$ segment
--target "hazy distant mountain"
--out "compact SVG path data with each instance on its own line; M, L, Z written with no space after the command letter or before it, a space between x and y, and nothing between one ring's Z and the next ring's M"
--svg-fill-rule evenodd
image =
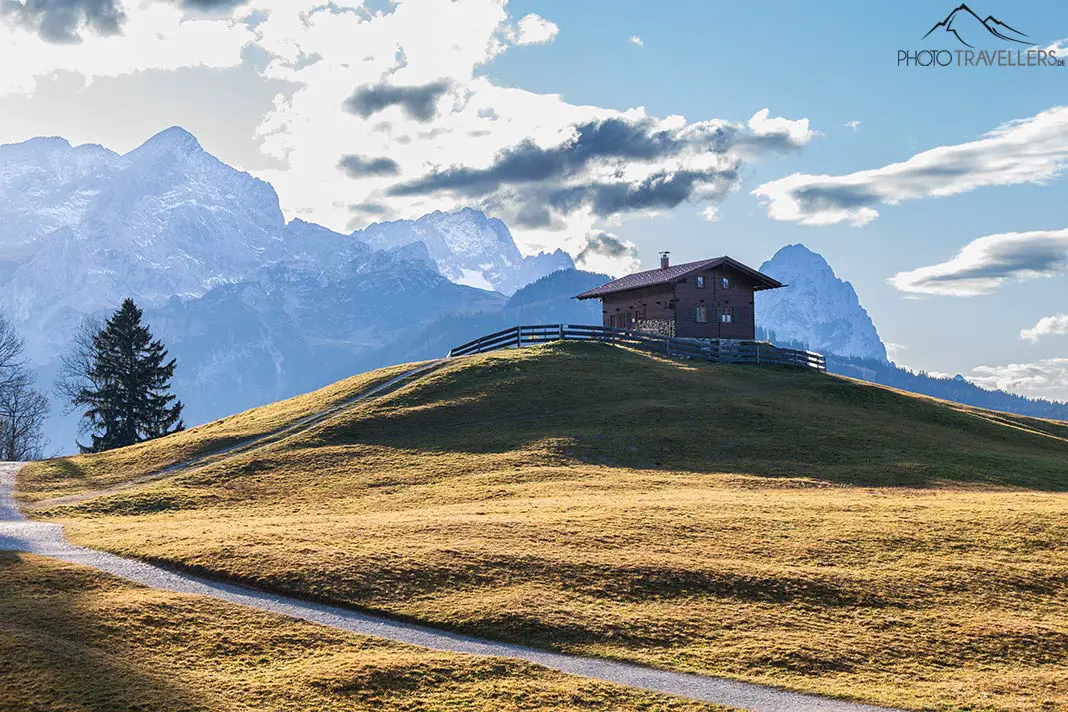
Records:
M518 325L554 324L560 323L601 325L602 321L601 305L595 301L577 301L574 296L611 280L610 276L571 269L556 271L522 288L497 309L465 314L448 314L429 324L416 334L400 340L379 352L373 359L376 365L438 357L446 353L452 348L485 335Z
M760 271L773 277L788 286L756 293L756 325L772 340L806 344L808 348L824 353L853 357L886 360L886 350L869 315L861 305L852 284L838 278L824 258L799 244L782 247L772 258L761 265Z
M418 339L427 325L444 315L499 310L506 300L502 295L451 283L436 271L420 244L388 252L366 250L365 254L343 263L335 274L328 276L314 266L278 262L258 270L243 281L218 287L196 300L173 300L161 308L146 312L146 319L180 363L173 389L185 399L187 420L199 422L310 390L369 368L375 354L404 339Z
M374 224L361 231L354 232L353 236L381 250L422 241L442 274L454 282L510 295L522 287L552 272L563 269L575 269L571 256L561 250L524 257L518 250L507 226L499 219L486 217L481 211L468 208L454 213L435 212L417 219Z

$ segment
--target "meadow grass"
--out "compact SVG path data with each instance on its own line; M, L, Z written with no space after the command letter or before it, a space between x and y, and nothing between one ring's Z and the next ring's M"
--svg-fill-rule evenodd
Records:
M578 678L520 662L435 652L343 632L202 597L151 590L93 570L31 555L0 553L0 710L31 712L142 710L159 712L293 710L351 711L482 710L487 712L529 710L726 711L722 708Z
M33 464L34 477L24 478L18 493L20 502L27 505L43 500L90 491L142 478L174 465L218 451L273 432L315 413L339 404L400 374L412 365L401 365L358 375L338 382L319 390L266 406L252 409L163 438L104 453L90 454L74 458L63 457Z
M371 609L494 638L916 709L1021 711L1068 708L1068 425L967 408L822 374L784 369L674 362L603 345L560 344L461 360L387 397L368 402L300 436L177 477L42 514L63 522L76 542L250 583L261 587ZM24 469L19 485L28 488L54 464Z

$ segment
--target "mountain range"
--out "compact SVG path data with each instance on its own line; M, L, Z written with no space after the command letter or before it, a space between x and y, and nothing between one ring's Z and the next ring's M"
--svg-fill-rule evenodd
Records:
M441 356L458 343L520 323L600 323L599 306L570 298L610 278L578 270L564 251L523 256L504 222L472 209L376 224L346 235L302 220L285 221L273 187L210 156L189 132L172 127L123 156L97 145L73 146L63 139L42 138L0 147L0 308L25 338L42 387L48 388L75 329L86 316L106 316L127 295L145 308L146 320L178 360L174 389L186 404L187 424L195 424L322 386L339 378L382 365ZM884 345L850 283L840 280L821 256L798 244L781 249L760 269L791 286L759 295L757 305L760 333L782 344L799 344L836 356L831 362L864 375L889 365ZM49 423L49 437L63 451L73 449L76 419L56 417ZM1029 407L1013 400L1006 409Z

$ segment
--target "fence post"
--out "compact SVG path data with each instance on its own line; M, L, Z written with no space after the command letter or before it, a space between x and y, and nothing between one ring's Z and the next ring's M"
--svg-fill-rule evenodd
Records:
M517 327L516 344L517 348L521 348L522 346L523 327L521 325Z
M563 324L559 324L559 340L563 341L564 339L565 341L565 331L564 326Z

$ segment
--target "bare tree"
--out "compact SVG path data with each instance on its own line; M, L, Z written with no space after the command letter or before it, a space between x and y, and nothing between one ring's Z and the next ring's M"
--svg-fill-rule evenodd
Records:
M12 324L0 313L0 390L15 381L24 367L22 357L25 347L23 340L19 337Z
M43 426L50 409L49 402L47 398L32 388L32 378L28 371L22 369L22 373L4 388L0 388L0 460L13 461L33 460L41 458L47 442L43 434Z
M94 389L100 385L94 377L95 350L94 338L103 328L103 321L94 317L86 317L75 331L70 350L62 356L54 391L65 403L63 414L68 415L78 409L77 400L82 392ZM79 430L86 430L84 420Z
M33 388L34 377L23 359L25 345L10 322L0 314L0 460L20 460L35 459L42 456L46 441L43 435L43 423L49 411L49 401Z

